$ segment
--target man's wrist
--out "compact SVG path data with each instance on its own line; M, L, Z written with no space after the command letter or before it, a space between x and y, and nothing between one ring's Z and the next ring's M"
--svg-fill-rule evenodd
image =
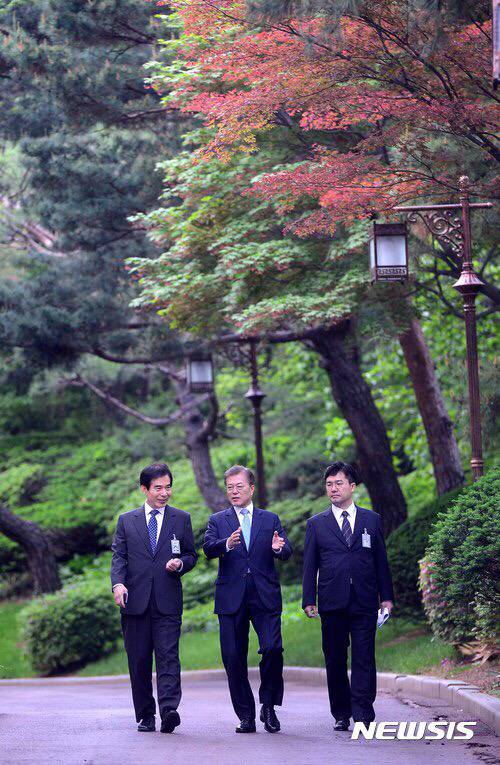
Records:
M229 537L226 541L226 550L227 552L233 549L233 548L229 546Z
M114 590L116 587L120 586L124 587L126 586L122 583L116 583L118 584L114 584L112 588Z

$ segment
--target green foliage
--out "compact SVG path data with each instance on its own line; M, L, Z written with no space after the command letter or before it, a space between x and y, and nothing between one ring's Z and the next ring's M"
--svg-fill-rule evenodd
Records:
M122 259L154 252L143 233L132 227L127 217L155 205L160 191L160 176L154 172L158 156L169 156L178 144L176 121L166 121L155 92L143 86L143 66L151 55L160 26L154 5L140 0L99 0L89 3L60 0L15 0L3 4L0 13L2 33L0 73L4 71L0 147L8 146L0 196L16 202L5 207L7 220L14 220L17 230L7 275L0 285L0 337L6 347L20 350L9 359L14 373L26 377L50 366L72 366L83 353L106 349L120 355L136 347L164 357L171 335L164 326L129 332L130 311L127 304L134 292ZM39 225L43 228L42 244L17 233ZM0 241L12 242L12 231L1 221ZM20 425L21 411L13 416Z
M5 471L0 474L0 499L11 507L23 506L34 501L43 487L45 481L43 470L43 465L35 463L21 463Z
M431 534L422 564L420 581L425 612L435 635L450 643L461 644L474 640L481 644L483 652L498 645L500 617L500 601L498 589L500 570L500 537L498 533L500 521L500 468L495 468L465 490L445 513L441 514Z
M419 571L419 562L425 551L432 528L439 513L445 510L458 495L460 491L455 491L447 494L433 501L420 509L390 534L387 540L387 553L393 579L396 603L398 614L416 617L422 616L422 609L421 596L418 585Z
M187 149L161 165L164 175L163 207L134 219L150 229L152 240L161 244L166 250L157 258L134 258L127 261L139 279L142 294L132 302L137 306L155 304L174 327L205 335L208 330L219 332L224 326L241 330L271 329L284 324L300 327L323 323L349 313L369 282L359 254L366 243L366 233L359 224L348 236L343 232L331 242L298 241L282 232L288 220L279 206L251 198L243 192L263 173L293 166L299 148L287 133L278 129L274 142L264 142L257 153L250 156L235 156L225 165L215 158L200 164L194 161L192 148L205 145L211 136L208 130L198 130L184 136ZM349 261L340 262L339 253L345 254L350 248L355 250ZM332 280L332 268L337 276Z
M23 610L20 616L23 625L22 637L31 662L35 670L43 675L63 671L85 663L96 660L113 650L120 635L120 624L117 612L110 593L110 586L97 586L95 582L89 583L85 582L79 585L71 585L56 593L34 601Z
M297 582L301 580L302 574L303 549L305 537L305 529L308 518L328 508L328 499L324 497L317 498L307 495L299 499L288 499L273 503L270 509L278 514L294 552L291 558L284 564L279 564L281 580L286 583Z

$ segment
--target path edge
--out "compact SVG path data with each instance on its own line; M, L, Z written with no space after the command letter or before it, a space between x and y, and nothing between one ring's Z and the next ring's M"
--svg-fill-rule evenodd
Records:
M423 675L413 675L383 672L377 672L377 689L387 691L399 697L415 695L446 702L468 714L471 718L480 720L489 726L500 737L500 699L481 692L478 687L459 680L444 679ZM113 683L129 683L129 675L88 677L82 676L71 676L52 678L17 678L0 680L0 686L19 685L46 686ZM307 685L326 685L326 672L324 668L293 666L285 666L284 671L285 680L297 682ZM226 672L222 669L182 671L182 679L184 683L208 681L224 677ZM248 670L251 678L258 678L258 668L253 667Z

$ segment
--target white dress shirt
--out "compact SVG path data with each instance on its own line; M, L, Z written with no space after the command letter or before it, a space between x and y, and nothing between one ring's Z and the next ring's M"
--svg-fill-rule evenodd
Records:
M245 508L233 507L234 511L235 511L238 518L240 528L241 527L244 516L241 511ZM251 527L253 516L253 502L250 502L246 507L250 521L250 527ZM229 551L235 548L228 548L228 540L226 543L226 551Z
M354 503L352 503L346 508L341 508L337 506L332 503L332 511L334 516L337 521L341 531L344 519L342 515L345 509L348 513L347 519L351 527L352 534L354 530L356 515L356 507Z
M156 508L157 510L156 518L157 522L157 537L156 541L158 542L163 521L165 513L165 506L160 508ZM146 519L146 524L148 524L150 520L153 510L146 501L144 505L145 509ZM181 564L177 571L182 571L183 567L183 562L181 559ZM172 553L172 557L178 558L178 554L174 555Z
M157 532L156 541L158 542L159 537L163 521L164 515L165 507L157 508L156 520L157 522ZM148 525L150 521L153 509L146 501L144 505L145 510L146 520L146 525Z

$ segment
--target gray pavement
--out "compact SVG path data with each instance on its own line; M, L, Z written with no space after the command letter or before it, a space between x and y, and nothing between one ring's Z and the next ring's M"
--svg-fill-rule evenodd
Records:
M0 765L123 765L144 763L148 765L182 763L216 765L220 762L239 765L275 765L279 762L289 765L318 765L335 761L344 765L425 765L432 762L441 765L493 765L499 761L499 740L483 723L478 723L473 741L350 741L350 734L334 733L328 707L325 687L290 682L286 684L284 706L278 711L283 730L277 735L267 735L259 722L257 734L238 735L233 732L237 721L230 706L225 680L186 678L183 684L183 698L179 711L183 722L173 735L158 733L140 734L136 730L128 684L112 680L108 682L23 685L1 685L0 690ZM426 699L399 699L380 691L376 703L377 720L434 720L440 715L449 720L468 720L467 715L452 707Z

